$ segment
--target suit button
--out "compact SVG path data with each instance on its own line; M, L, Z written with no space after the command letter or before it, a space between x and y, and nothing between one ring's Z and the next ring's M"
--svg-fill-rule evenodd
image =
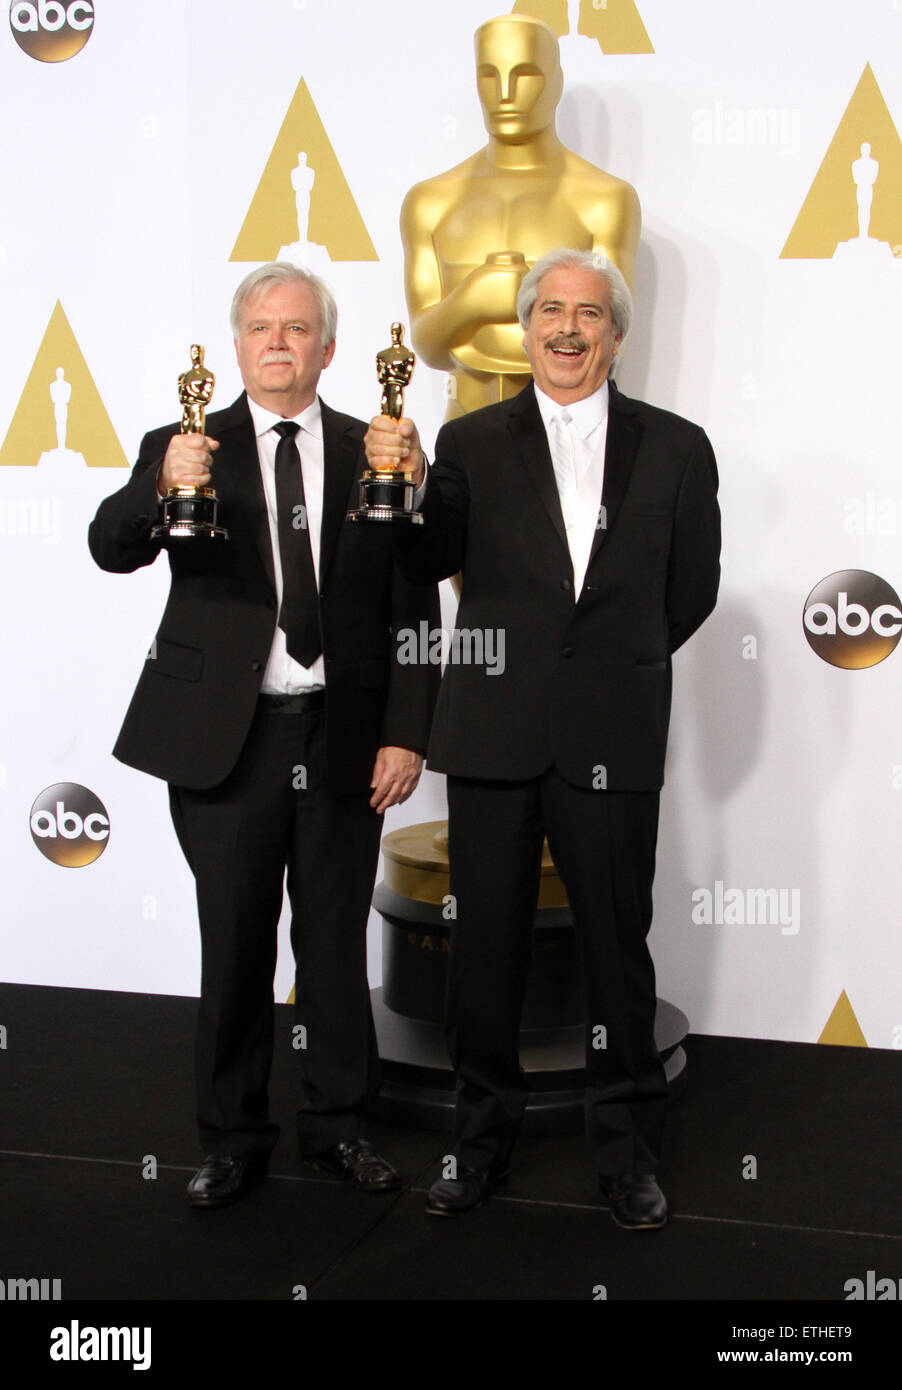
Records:
M255 661L251 663L251 669L255 672L259 672L263 667L263 663L259 661Z
M140 514L133 519L132 523L133 529L137 530L141 529L148 524L150 517L144 514Z
M574 647L567 647L563 648L561 654L563 658L571 658L574 654Z
M265 600L265 607L269 610L274 610L276 607L276 602L274 598L270 597Z
M571 581L568 579L564 579L561 583L560 588L565 592L570 592L573 586Z

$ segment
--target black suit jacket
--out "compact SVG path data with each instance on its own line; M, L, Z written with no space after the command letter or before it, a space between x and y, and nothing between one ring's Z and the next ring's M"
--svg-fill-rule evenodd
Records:
M574 601L573 573L548 443L532 384L516 397L447 423L440 432L422 509L425 525L400 536L404 572L424 583L463 570L457 629L504 634L504 670L493 675L485 664L450 660L442 683L429 748L429 766L459 777L514 780L536 777L553 764L574 785L621 791L655 791L662 783L671 698L671 655L712 611L718 590L720 533L715 459L704 431L680 417L621 395L611 382L601 515L582 592ZM464 640L460 653L479 651Z
M250 727L277 620L272 549L252 420L244 393L228 408L207 416L206 433L221 442L213 462L212 481L220 500L220 521L229 531L229 540L174 542L169 552L171 586L167 606L113 752L120 760L169 782L198 790L218 785L234 767ZM324 491L319 574L321 617L326 676L326 743L330 784L341 794L368 788L377 749L387 744L425 751L438 677L435 666L399 662L396 629L438 620L437 591L413 587L398 571L389 527L345 522L346 511L357 501L355 481L365 464L362 447L364 423L321 404L324 442ZM102 503L88 533L93 558L105 570L128 573L155 560L161 547L149 537L160 511L155 481L169 440L180 429L176 423L145 435L130 482Z

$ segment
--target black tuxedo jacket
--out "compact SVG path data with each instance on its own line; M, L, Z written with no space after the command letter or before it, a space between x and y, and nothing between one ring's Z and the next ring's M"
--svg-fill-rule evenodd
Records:
M272 549L252 420L244 394L228 408L207 416L206 433L220 441L211 472L220 503L220 521L229 531L229 540L174 542L169 552L171 587L166 609L113 752L120 760L176 785L203 790L219 784L234 767L249 730L278 619ZM434 665L399 663L395 630L438 620L437 591L413 586L398 572L390 529L377 524L345 524L346 510L356 503L356 480L365 465L362 442L366 424L321 404L324 444L324 491L319 576L321 619L326 675L326 745L330 783L338 793L361 792L369 786L377 749L387 744L425 751L439 675ZM155 482L169 439L180 429L176 423L145 435L130 482L102 503L88 533L93 558L105 570L128 573L155 560L161 547L149 537L160 508Z
M719 580L720 528L715 457L704 431L682 418L621 395L611 382L602 508L583 589L575 601L572 568L545 429L531 382L518 396L445 424L438 437L422 508L425 524L399 537L404 572L423 583L463 570L457 627L465 633L495 630L495 657L503 639L503 672L464 658L479 653L479 644L465 638L451 654L440 691L429 749L429 766L459 777L514 780L536 777L553 764L576 786L621 791L655 791L662 783L671 698L671 656L714 608Z

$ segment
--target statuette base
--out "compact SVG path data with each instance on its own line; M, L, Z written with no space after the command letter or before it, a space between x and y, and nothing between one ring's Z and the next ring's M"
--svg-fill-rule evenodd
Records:
M218 499L213 488L173 487L161 503L160 520L151 530L151 539L158 540L165 546L172 540L200 539L229 540L228 530L218 524Z
M365 470L359 481L359 506L347 513L347 520L353 522L369 522L423 524L422 514L414 510L415 487L411 475L395 470Z

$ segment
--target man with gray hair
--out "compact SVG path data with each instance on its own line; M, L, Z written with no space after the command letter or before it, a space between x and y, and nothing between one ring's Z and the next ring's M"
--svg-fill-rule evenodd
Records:
M145 435L130 482L101 504L88 536L93 557L106 571L131 572L156 560L161 542L151 537L161 499L173 485L215 486L229 540L172 540L170 597L114 751L119 759L168 782L172 819L196 883L202 946L202 979L197 1041L198 1122L205 1161L187 1188L191 1206L210 1209L236 1202L264 1174L279 1132L268 1113L267 1089L273 1048L273 973L286 870L296 971L293 1061L298 1070L297 1137L302 1158L366 1191L397 1187L398 1175L363 1136L365 1106L379 1082L366 972L366 928L384 810L409 798L419 779L437 683L435 667L399 662L396 629L439 622L436 589L414 587L399 574L388 529L345 525L363 467L363 422L332 410L316 395L319 377L334 355L337 315L333 298L321 280L287 262L253 270L236 291L231 318L244 392L229 408L208 415L204 434L181 434L175 424Z
M477 667L449 664L443 678L428 750L428 765L448 775L450 886L457 913L451 935L447 1030L458 1082L453 1152L457 1172L433 1184L426 1205L430 1214L447 1215L475 1208L505 1174L528 1094L518 1055L518 1032L537 897L544 834L567 892L583 964L586 1005L586 1129L592 1160L615 1221L629 1229L660 1227L668 1208L656 1178L667 1086L654 1038L655 975L646 939L651 923L655 846L671 696L671 657L714 608L718 586L720 533L715 460L700 427L619 393L610 374L629 327L632 301L620 271L592 253L562 248L543 257L522 279L517 310L534 379L519 395L446 423L436 441L436 460L428 475L414 422L374 419L365 438L371 467L401 461L421 488L423 523L398 538L404 573L426 584L463 570L457 624L505 633L505 671L491 680Z
M617 356L622 349L630 329L633 309L632 299L626 280L616 265L601 253L590 251L577 251L566 248L560 248L546 253L523 277L517 296L517 315L521 327L526 333L539 290L539 284L547 272L561 268L570 268L594 272L609 287L611 324L617 342L608 370L608 379L613 378L617 363Z

